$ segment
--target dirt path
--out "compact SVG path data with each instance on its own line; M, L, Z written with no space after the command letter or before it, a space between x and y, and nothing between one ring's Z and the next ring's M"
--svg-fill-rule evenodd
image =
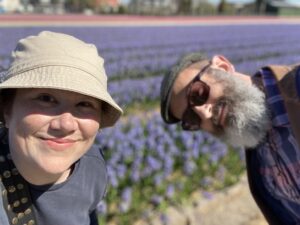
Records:
M180 208L169 208L166 213L167 217L167 223L162 222L159 217L156 218L150 222L139 221L133 225L137 225L188 225L268 225L252 198L249 191L246 176L244 175L239 183L238 183L224 191L213 194L213 197L209 199L205 198L198 192L194 193L190 198L193 200Z

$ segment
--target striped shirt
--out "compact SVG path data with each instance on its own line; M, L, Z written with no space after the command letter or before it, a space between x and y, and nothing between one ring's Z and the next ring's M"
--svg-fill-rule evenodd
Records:
M264 142L254 149L246 150L247 168L250 188L254 198L264 214L267 220L270 224L291 225L300 225L300 149L293 135L284 103L282 98L275 78L269 68L264 68L254 75L261 78L266 96L267 104L271 114L272 127L268 132Z

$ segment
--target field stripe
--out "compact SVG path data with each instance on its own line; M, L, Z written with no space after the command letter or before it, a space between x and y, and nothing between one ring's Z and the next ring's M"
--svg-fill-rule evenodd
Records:
M25 15L3 14L0 17L0 26L4 27L33 26L192 26L196 25L200 26L215 25L229 25L252 24L256 25L263 24L300 24L300 17L285 17L263 16L225 16L219 17L215 16L207 17L183 16L174 17L145 16L133 16L123 15L119 16L105 15L99 15L87 16L78 14L54 15L47 15L31 14Z

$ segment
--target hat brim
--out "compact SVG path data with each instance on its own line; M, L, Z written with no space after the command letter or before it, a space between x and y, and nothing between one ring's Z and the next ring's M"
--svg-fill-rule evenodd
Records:
M81 94L93 97L107 103L107 106L101 115L101 128L113 126L120 117L123 111L116 103L112 98L108 92L106 87L100 81L90 74L85 71L81 70L77 68L64 66L55 66L51 65L32 69L18 74L15 74L4 81L0 85L0 89L15 88L46 88L57 89L75 92Z
M174 74L169 71L169 73L164 77L162 82L161 85L161 90L160 94L161 100L161 115L165 123L172 124L180 122L180 120L174 117L170 112L170 104L172 92L172 88L179 74Z

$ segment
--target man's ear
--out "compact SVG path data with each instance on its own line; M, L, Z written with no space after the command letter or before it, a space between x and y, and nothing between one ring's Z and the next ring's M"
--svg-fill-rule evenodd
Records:
M222 69L228 72L235 72L235 69L233 65L227 58L221 55L216 55L212 57L212 66L214 67L218 67L216 68Z

